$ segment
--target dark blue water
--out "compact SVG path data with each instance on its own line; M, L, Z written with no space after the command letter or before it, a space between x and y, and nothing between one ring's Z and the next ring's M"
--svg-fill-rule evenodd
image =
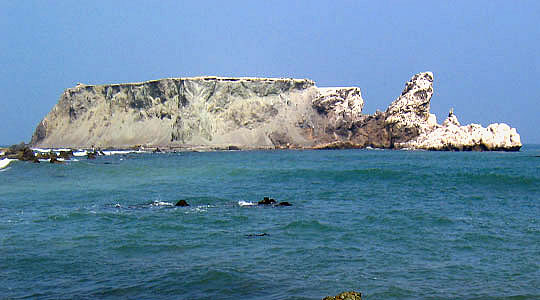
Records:
M357 150L333 151L264 151L117 155L59 165L15 162L0 173L0 298L81 299L318 299L347 290L361 291L366 299L540 299L540 156L540 146L528 146L518 153L466 153ZM266 196L292 203L292 207L265 207L241 206L238 202L256 202ZM191 207L171 207L179 199L186 199Z

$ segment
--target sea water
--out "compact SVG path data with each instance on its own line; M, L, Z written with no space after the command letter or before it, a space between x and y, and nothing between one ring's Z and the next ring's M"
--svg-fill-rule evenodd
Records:
M0 299L318 299L349 290L361 291L365 299L540 299L540 146L525 146L521 152L441 152L376 150L200 152L113 155L61 164L13 162L0 173ZM290 202L290 207L255 206L264 197ZM189 207L172 206L180 199L187 200Z

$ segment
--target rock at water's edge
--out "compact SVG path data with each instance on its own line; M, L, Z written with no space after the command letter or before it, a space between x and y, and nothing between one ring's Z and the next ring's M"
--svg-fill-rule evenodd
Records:
M456 116L452 112L442 125L437 125L433 130L426 132L414 139L405 143L400 144L399 146L405 148L444 151L519 151L522 145L520 137L515 128L511 128L506 124L492 124L485 128L477 124L470 124L465 126L461 126Z
M337 295L333 297L331 296L324 297L323 300L361 300L361 293L356 292L352 291L348 291L350 292L344 292Z
M179 200L175 205L175 206L184 207L190 206L187 202L186 200Z
M38 125L32 138L32 145L36 147L50 147L87 148L93 145L112 148L126 148L143 146L158 149L223 149L228 150L247 149L300 149L305 148L326 149L367 148L449 150L495 150L518 151L522 144L516 130L505 124L493 124L485 128L475 124L461 126L453 114L441 125L437 124L436 117L430 113L430 103L433 93L433 75L430 71L414 75L406 84L400 95L388 107L384 112L379 111L372 115L361 114L364 104L360 89L355 87L319 88L309 79L269 78L237 78L215 77L173 78L136 83L101 85L78 85L65 91L56 105Z

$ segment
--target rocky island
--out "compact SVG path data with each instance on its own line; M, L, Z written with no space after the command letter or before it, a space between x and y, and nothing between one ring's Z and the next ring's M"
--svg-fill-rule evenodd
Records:
M396 100L392 102L384 112L379 111L371 115L361 113L365 102L358 87L318 87L309 79L202 77L162 79L138 83L99 85L80 84L64 91L59 101L37 127L31 141L32 147L55 148L89 148L94 146L105 148L158 147L162 149L239 149L312 148L317 149L358 148L415 149L465 151L474 150L518 151L522 145L517 131L505 124L492 124L485 128L474 123L463 127L452 112L442 124L438 124L435 115L430 113L430 101L433 94L433 75L430 71L415 75L405 84L405 88Z

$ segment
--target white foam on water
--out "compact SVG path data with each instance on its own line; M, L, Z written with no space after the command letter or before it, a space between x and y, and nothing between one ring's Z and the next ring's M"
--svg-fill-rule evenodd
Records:
M4 169L4 168L8 167L8 166L11 162L17 160L15 159L3 158L5 159L0 160L0 169Z
M34 151L44 153L48 153L52 150L51 149L35 148L30 148Z
M110 155L127 154L136 152L137 151L121 150L111 150L109 151L102 151L105 155L109 156Z
M148 151L136 150L105 150L103 151L98 151L98 153L102 153L107 156L114 155L118 155L136 153L136 154L145 153L149 153ZM89 152L90 151L84 150L78 150L73 152L73 155L77 157L87 156Z
M198 212L206 212L208 210L208 206L199 206L195 208L195 211Z
M173 206L173 204L168 202L160 201L154 201L154 202L150 204L153 206Z
M252 206L257 205L257 203L245 201L238 201L238 205L241 206Z
M87 151L83 150L81 151L77 151L72 154L76 157L82 157L87 155L88 154Z
M62 152L60 151L67 152L72 151L72 149L64 148L60 148L58 149L54 149L55 152Z
M0 151L0 156L5 155L5 152L3 150L1 153Z

